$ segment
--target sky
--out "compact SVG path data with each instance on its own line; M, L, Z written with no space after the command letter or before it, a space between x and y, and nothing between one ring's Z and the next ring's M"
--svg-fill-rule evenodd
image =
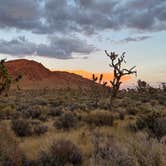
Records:
M105 55L104 50L113 51L119 54L125 51L127 64L128 67L137 66L138 76L133 78L133 81L140 79L150 82L166 82L166 0L107 0L0 0L0 58L7 58L7 60L22 58L38 61L51 70L84 71L102 73L112 72L112 70L109 66L109 58Z

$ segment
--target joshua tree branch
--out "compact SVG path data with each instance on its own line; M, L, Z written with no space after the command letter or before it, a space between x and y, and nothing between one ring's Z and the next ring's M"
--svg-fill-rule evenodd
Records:
M109 65L112 69L113 67L114 78L110 82L112 86L112 95L111 93L112 98L116 97L117 94L119 90L121 83L122 85L121 78L126 75L135 74L137 73L136 70L134 70L136 66L134 66L129 69L121 69L122 65L122 63L126 63L125 58L125 53L124 51L120 57L119 56L119 55L114 52L111 52L110 54L105 50L106 55L110 58L111 62Z

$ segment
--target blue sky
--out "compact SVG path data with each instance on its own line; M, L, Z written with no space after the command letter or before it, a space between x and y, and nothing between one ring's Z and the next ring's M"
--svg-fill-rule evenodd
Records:
M32 59L42 63L48 68L56 70L84 70L94 72L104 72L111 71L108 65L109 61L103 50L114 51L120 54L124 51L126 51L126 58L128 66L137 65L138 77L134 79L136 80L140 78L150 82L166 82L166 9L166 0L150 0L146 1L142 0L102 0L47 0L0 0L0 58L7 58L8 60L22 58Z

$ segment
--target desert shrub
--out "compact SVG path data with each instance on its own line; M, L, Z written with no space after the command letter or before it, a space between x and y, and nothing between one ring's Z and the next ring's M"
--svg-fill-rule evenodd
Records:
M122 112L120 112L119 115L120 120L124 120L125 118L125 114Z
M50 152L42 152L40 155L39 162L41 166L49 165L50 166L65 166L67 164L71 164L76 166L77 165L81 165L82 161L82 155L80 149L74 144L70 141L66 140L60 140L58 141L53 143L50 148L49 151Z
M49 115L54 116L61 116L63 113L63 108L60 106L55 108L54 107L50 109L49 114Z
M21 114L25 117L29 117L31 116L27 113L27 109L28 107L26 103L20 104L19 102L18 105L16 107L16 111Z
M74 127L76 123L76 119L74 115L72 114L74 113L63 113L65 114L61 115L57 121L55 121L54 126L58 129L62 129L67 130Z
M161 143L166 145L166 135L162 137L161 136L160 143Z
M163 95L158 96L158 99L157 97L159 104L166 106L166 96L165 98L166 95L163 94Z
M47 132L48 131L48 127L47 126L37 125L39 126L35 126L34 129L33 133L39 136L40 135L41 135Z
M50 105L54 107L57 107L63 105L65 103L61 100L57 100L53 99L54 100L50 99L49 102Z
M40 109L32 108L34 107L30 108L27 110L26 109L25 115L27 115L27 117L31 117L31 118L35 119L39 118L41 114L41 110Z
M0 110L0 119L7 119L14 118L19 116L21 115L17 112L15 112L17 111L10 106L8 106L3 108Z
M28 120L24 119L15 119L17 120L12 120L11 122L11 126L14 131L16 135L21 136L19 137L30 136L32 133L32 128L31 124Z
M154 106L158 104L158 101L156 100L151 100L151 102L150 102L152 106Z
M116 142L112 136L108 136L108 137L102 135L104 134L100 133L94 133L92 142L94 149L93 147L92 157L90 160L90 165L101 166L101 165L106 166L108 165L113 166L133 166L133 162L130 155L129 154L129 149L128 149L121 143L117 141Z
M29 120L30 124L31 122L32 127L39 126L41 124L40 120L35 120L37 119L33 120Z
M41 111L39 110L34 110L30 112L31 117L34 119L36 119L40 117L41 113Z
M136 125L138 129L142 129L147 128L151 130L153 130L156 119L160 117L161 116L160 113L156 112L150 112L152 113L141 115L139 116L136 121Z
M137 107L129 106L128 106L126 110L129 115L136 115L138 112L138 108Z
M67 107L68 110L72 112L79 109L79 105L75 103L70 103Z
M23 117L26 118L39 119L42 114L43 113L41 107L39 106L28 106L25 104L26 105L17 106L17 111L21 113L22 113ZM45 114L46 112L47 111L44 112Z
M141 99L142 104L143 103L147 103L151 101L149 100L151 100L149 96L145 96L147 97L143 96Z
M23 137L26 136L38 135L39 136L47 132L48 131L48 127L44 125L42 125L41 126L40 121L34 121L34 120L32 121L24 119L18 119L16 120L12 120L11 124L12 122L11 126L17 136Z
M82 103L80 104L79 105L79 109L85 111L89 110L88 109L87 103Z
M48 116L45 114L41 114L39 118L38 119L44 122L48 120Z
M119 115L119 119L122 120L126 119L125 118L126 112L122 111L118 111Z
M142 115L137 118L136 123L131 124L130 127L132 129L136 131L144 129L147 129L148 133L152 136L159 138L160 138L165 135L166 135L166 117L161 117L163 116L159 113L154 112L146 115Z
M42 106L46 106L47 104L47 100L46 100L43 98L38 98L34 100L33 99L32 104L36 105L40 106L38 105Z
M104 99L100 99L98 103L98 108L105 110L108 110L109 108L109 101Z
M159 143L157 139L149 138L150 137L146 134L142 133L138 133L136 136L129 140L128 139L129 143L130 153L135 161L135 165L140 165L147 166L151 165L152 166L164 166L166 162L166 147Z
M127 129L133 132L137 132L139 130L136 124L136 122L129 122L126 126Z
M157 118L154 123L153 132L156 137L160 138L166 135L166 117L164 118Z
M149 139L148 135L147 135L143 133L139 133L134 136L122 136L118 139L114 137L108 137L107 139L103 140L103 138L97 137L95 137L95 141L93 141L94 149L92 156L90 165L100 166L103 165L108 166L106 165L115 166L165 166L166 160L166 147L164 146L155 139Z
M163 83L161 84L163 92L166 92L166 83Z
M85 122L91 125L98 126L113 126L114 119L113 115L109 112L105 111L95 111L91 112L87 115L84 117Z

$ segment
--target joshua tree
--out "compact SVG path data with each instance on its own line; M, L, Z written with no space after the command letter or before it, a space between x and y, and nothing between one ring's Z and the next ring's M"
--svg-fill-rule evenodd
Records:
M137 83L138 87L137 85L137 90L141 92L148 90L150 87L149 83L148 85L147 82L140 80L138 80Z
M6 67L5 66L5 59L1 60L0 61L0 93L1 95L4 91L6 94L6 96L9 89L10 89L11 83L16 83L23 77L20 75L13 80L12 79L8 72ZM17 86L18 88L18 85Z
M163 82L161 83L163 91L166 92L166 82Z
M103 81L102 83L103 78L103 74L100 74L99 80L98 77L95 76L95 74L92 75L92 80L96 83L98 83L104 86L104 88L107 84L108 83Z
M107 89L107 82L101 80L103 80L103 74L99 74L101 75L99 77L95 76L95 73L94 75L93 73L92 78L93 83L91 89L92 87L92 91L94 93L92 93L95 104L94 102L95 107L99 106L98 105L98 103L101 98L104 94L105 92L106 87Z
M128 75L135 74L138 72L135 69L136 66L134 66L129 69L122 68L122 64L125 63L126 63L125 58L125 52L123 52L120 56L114 52L111 52L110 54L106 51L105 50L106 55L110 58L111 63L109 65L112 69L113 67L113 73L114 75L113 80L110 81L110 82L112 86L111 101L110 103L112 103L112 100L116 97L119 90L121 83L122 85L121 79L123 76Z
M5 63L5 59L4 59L0 61L0 94L3 92L7 92L9 90L11 83L11 77L10 77L6 68L4 64Z

